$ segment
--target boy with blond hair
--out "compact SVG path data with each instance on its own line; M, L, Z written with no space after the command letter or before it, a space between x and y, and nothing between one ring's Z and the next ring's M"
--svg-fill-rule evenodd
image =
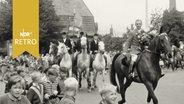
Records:
M111 84L105 83L99 90L100 94L102 98L102 99L99 104L115 104L116 98L117 100L117 96L116 87L115 86Z
M43 99L44 95L43 92L44 94L43 89L43 85L41 83L41 73L37 71L36 71L31 74L32 84L27 93L27 97L31 103L32 104L43 104Z
M59 103L60 104L75 104L75 96L77 93L78 86L78 82L75 78L71 77L69 78L67 78L64 82L64 96Z

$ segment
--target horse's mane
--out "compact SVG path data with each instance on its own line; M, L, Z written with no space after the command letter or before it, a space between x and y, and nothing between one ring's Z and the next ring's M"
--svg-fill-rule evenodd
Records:
M157 45L157 41L159 37L159 35L156 36L152 39L148 48L150 50L154 49L155 48L157 48L155 46ZM156 51L157 50L155 50L155 51Z
M53 45L54 55L58 55L57 54L58 49L56 44Z

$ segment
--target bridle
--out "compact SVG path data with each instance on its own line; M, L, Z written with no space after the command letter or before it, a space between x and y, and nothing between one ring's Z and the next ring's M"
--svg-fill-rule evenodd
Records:
M148 49L145 49L144 51L148 52L153 54L160 55L161 53L159 52L152 51ZM160 38L160 36L167 36L167 34L166 33L163 33L158 35L159 38ZM165 48L162 46L162 44L161 45L162 48ZM169 39L166 37L166 39ZM162 41L159 39L159 41ZM160 51L163 52L163 50ZM160 42L161 43L161 42Z

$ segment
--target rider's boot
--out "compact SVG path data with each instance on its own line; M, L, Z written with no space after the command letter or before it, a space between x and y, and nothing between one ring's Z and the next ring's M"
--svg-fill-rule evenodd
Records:
M159 78L162 78L165 74L161 72L161 77Z
M135 76L134 69L133 70L134 61L132 59L129 66L129 76L127 77L132 78L136 77Z

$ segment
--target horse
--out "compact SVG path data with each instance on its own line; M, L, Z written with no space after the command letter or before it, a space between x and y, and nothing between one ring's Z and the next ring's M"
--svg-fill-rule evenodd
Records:
M78 72L77 77L79 81L79 88L81 88L82 84L81 86L82 74L86 74L87 77L88 91L91 92L91 85L89 76L90 72L89 74L90 68L89 69L90 65L90 56L87 52L87 38L85 37L81 37L81 44L82 50L81 48L81 53L80 53L76 56L77 58L77 74Z
M52 42L50 42L49 51L49 56L50 54L49 59L50 60L48 60L50 64L51 65L55 64L59 64L59 62L61 59L61 57L57 56L58 48L57 44L55 44Z
M105 75L105 63L106 65L104 57L105 47L103 42L101 40L98 45L98 47L99 49L97 54L96 55L92 64L94 75L93 82L93 84L94 82L93 87L96 87L96 79L98 72L102 72L102 76L103 80L101 81L105 82L104 73Z
M127 55L119 53L115 55L113 59L111 68L110 73L110 80L113 85L117 86L116 77L116 73L117 75L117 79L119 80L119 84L118 91L120 92L122 99L117 103L121 104L126 102L125 95L125 93L127 89L131 84L133 81L139 83L143 83L146 87L148 91L147 102L149 103L151 100L152 98L153 104L158 104L158 100L154 92L155 88L156 89L158 82L158 80L162 77L161 73L161 69L159 65L160 55L162 53L166 54L170 59L172 56L171 54L172 52L168 37L166 33L162 33L153 38L153 39L150 44L146 50L140 53L140 55L139 55L134 68L137 71L138 77L134 78L133 79L129 77L129 69L130 59L131 55ZM126 82L125 80L126 78Z
M72 77L72 59L69 53L68 52L67 46L63 43L58 41L59 45L58 46L58 51L57 55L61 55L62 58L60 62L59 61L59 66L66 69L67 71L68 69L68 77Z
M172 47L173 53L173 61L174 67L173 72L175 69L176 71L179 66L183 69L182 61L182 57L181 52L179 48L173 45Z

